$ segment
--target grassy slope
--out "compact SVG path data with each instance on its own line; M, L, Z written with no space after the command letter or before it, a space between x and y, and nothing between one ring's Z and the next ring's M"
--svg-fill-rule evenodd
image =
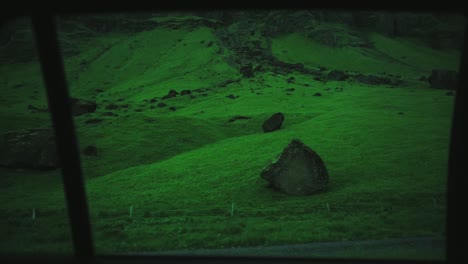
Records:
M277 76L267 73L221 89L215 86L225 80L239 78L238 74L217 56L218 46L206 47L206 42L215 41L209 29L199 28L193 31L157 29L130 37L118 36L96 40L99 44L79 56L66 61L73 96L95 98L100 106L95 116L99 116L106 104L123 98L122 103L130 104L129 110L117 110L119 116L95 125L84 125L85 115L76 119L81 145L97 144L100 155L96 158L83 157L84 170L88 177L87 186L98 251L129 251L293 243L329 240L358 239L444 234L444 198L448 141L453 97L445 96L443 91L427 89L426 84L411 82L409 87L398 88L372 87L346 82L319 83L296 73L294 85L284 81L291 76ZM435 67L455 68L458 62L454 53L433 51L407 40L397 42L378 35L372 36L378 50L364 55L360 49L339 50L325 47L294 34L274 40L273 53L285 61L305 63L309 67L320 66L371 73L384 71L400 75L411 81ZM20 182L15 172L4 172L10 174L2 184L1 200L15 200L4 204L4 210L16 216L1 224L21 231L13 232L2 229L2 237L9 236L15 243L2 241L1 250L18 250L19 243L27 246L20 250L33 251L67 250L69 245L63 222L63 200L57 175L49 174L46 186L44 178L24 175ZM299 138L321 155L329 169L331 180L328 192L308 197L290 197L272 192L259 177L259 173L293 137ZM207 97L199 96L192 100L179 97L165 102L179 110L152 109L142 101L166 94L169 89L191 89L212 88ZM11 108L3 108L3 116L13 116L26 125L47 123L46 117L41 120L25 112L26 101L19 95ZM286 121L282 130L267 134L261 133L260 124L270 114L278 111L285 113ZM38 219L33 225L19 208L49 209L49 215ZM233 115L249 115L251 120L226 123ZM293 95L285 95L284 88L295 88ZM234 100L224 97L230 93L241 96ZM130 204L134 211L133 219L127 216ZM400 60L405 55L404 64L387 59L391 57ZM9 74L8 85L13 86L14 75ZM334 92L334 87L343 87L345 92ZM60 217L60 228L51 228ZM234 217L230 217L232 202L235 206ZM106 90L98 95L94 90L99 88ZM21 73L24 65L20 65L15 73ZM262 96L249 90L262 91ZM312 95L321 91L322 97Z
M372 73L380 73L384 72L393 74L397 74L409 79L416 79L423 75L428 75L432 69L443 68L447 69L458 70L459 53L452 51L437 51L429 48L413 40L399 38L395 39L390 38L377 34L371 34L369 38L376 48L372 49L351 47L337 48L330 48L324 45L311 41L304 37L298 34L290 34L280 38L273 42L273 52L282 60L295 63L299 62L311 66L324 66L331 69L345 70Z

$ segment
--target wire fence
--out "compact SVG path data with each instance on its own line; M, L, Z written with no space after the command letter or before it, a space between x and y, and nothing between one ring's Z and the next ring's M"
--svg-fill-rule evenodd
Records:
M238 205L234 202L230 203L226 203L224 207L220 207L219 204L199 206L187 208L181 208L161 209L136 205L122 205L121 207L109 209L100 209L93 208L90 212L91 221L98 219L113 219L122 217L139 218L154 218L189 217L239 217L243 218L256 217L266 217L271 218L287 216L292 217L321 213L360 213L367 212L371 213L380 212L395 212L409 208L414 208L415 204L398 204L392 205L366 202L366 203L353 202L336 204L332 203L326 203L306 205L290 205L284 204L273 207L258 207ZM64 208L55 209L51 208L26 208L24 209L0 209L0 214L1 218L29 218L34 221L40 218L57 217L67 217L67 210ZM419 210L433 210L439 212L445 209L445 201L434 198L417 201Z

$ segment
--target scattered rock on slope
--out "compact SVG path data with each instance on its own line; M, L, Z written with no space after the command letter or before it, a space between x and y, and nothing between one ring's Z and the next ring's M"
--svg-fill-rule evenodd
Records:
M249 64L245 65L240 68L240 72L243 76L245 78L250 78L254 76L252 66L252 64Z
M179 94L178 92L174 90L170 90L167 95L163 96L162 99L162 100L169 99L175 97Z
M349 78L349 75L342 71L336 70L332 70L334 71L329 72L327 76L327 80L330 80L343 81Z
M268 119L264 122L262 127L264 132L271 132L280 129L284 120L284 115L280 112L279 112L273 115Z
M239 115L235 116L229 119L228 122L232 123L233 122L237 120L247 120L252 118L247 116L242 116Z
M70 98L72 110L72 115L75 116L79 116L88 113L92 113L96 111L97 105L95 102L87 100L75 98Z
M358 74L352 77L355 79L353 80L370 85L399 85L400 83L400 81L374 75L368 75Z
M297 139L294 139L283 151L277 160L266 167L261 173L261 177L268 181L273 188L287 194L296 195L309 195L325 189L327 186L329 178L327 170L323 161L317 153Z
M189 90L182 90L181 93L182 97L184 95L190 95L191 93L191 91Z
M55 139L53 130L49 128L35 128L33 129L27 129L9 132L4 135L3 142L0 143L0 166L4 167L13 168L42 169L54 169L59 167L59 160L56 151Z

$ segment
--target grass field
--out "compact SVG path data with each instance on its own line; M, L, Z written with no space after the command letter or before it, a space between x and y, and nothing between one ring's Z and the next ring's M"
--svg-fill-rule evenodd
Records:
M98 157L81 156L97 253L234 247L428 236L445 236L445 199L449 137L454 97L446 95L446 91L431 89L428 83L417 80L423 75L428 76L433 68L457 69L460 54L451 50L434 50L410 39L394 39L372 33L373 50L365 50L356 47L334 48L320 44L297 33L272 38L271 52L277 59L292 63L301 63L310 68L319 66L368 74L385 72L401 76L404 83L397 87L381 85L372 86L350 81L317 81L307 74L297 73L281 74L263 72L244 80L238 70L224 60L222 48L212 29L201 26L191 30L160 27L134 34L112 33L95 37L84 44L62 32L62 37L82 48L80 54L64 59L72 96L97 101L97 112L75 118L81 150L92 144L98 147ZM38 172L23 170L1 169L0 252L72 252L71 243L60 175L60 171ZM271 162L294 137L300 139L322 157L329 171L330 183L327 191L311 196L290 196L273 191L259 175L263 168ZM46 106L38 62L0 66L2 89L0 110L1 132L31 127L50 126L48 113L29 113L26 105ZM205 89L192 94L196 97L179 96L164 101L168 107L152 109L148 100L165 95L170 89L181 90ZM284 113L285 121L281 130L264 134L260 127L263 121L276 111ZM109 103L128 104L129 108L114 110L115 117L103 116ZM84 124L89 118L103 118L101 124ZM227 121L235 115L250 116L248 120ZM220 85L227 80L239 80L224 87ZM402 252L414 259L412 250ZM226 98L230 93L240 97L236 99ZM286 88L295 88L288 96ZM393 254L377 252L382 257ZM32 221L32 209L37 213ZM286 82L292 76L295 82Z

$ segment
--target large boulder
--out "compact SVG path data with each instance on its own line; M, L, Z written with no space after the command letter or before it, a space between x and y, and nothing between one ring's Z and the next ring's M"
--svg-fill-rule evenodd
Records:
M0 144L0 166L11 168L46 169L52 169L59 168L59 161L56 149L54 133L51 128L37 128L33 129L26 129L18 131L9 132L4 135L3 140Z
M441 70L433 69L432 73L428 79L429 83L430 83L431 87L438 89L446 89L455 90L458 84L458 75L456 71L448 70Z
M324 163L317 153L297 139L294 139L283 151L277 160L266 167L261 173L261 177L268 181L273 188L287 194L296 195L309 195L325 189L328 183L328 173Z
M263 123L262 127L264 132L271 132L280 129L284 120L284 115L280 112L278 112L273 115Z

